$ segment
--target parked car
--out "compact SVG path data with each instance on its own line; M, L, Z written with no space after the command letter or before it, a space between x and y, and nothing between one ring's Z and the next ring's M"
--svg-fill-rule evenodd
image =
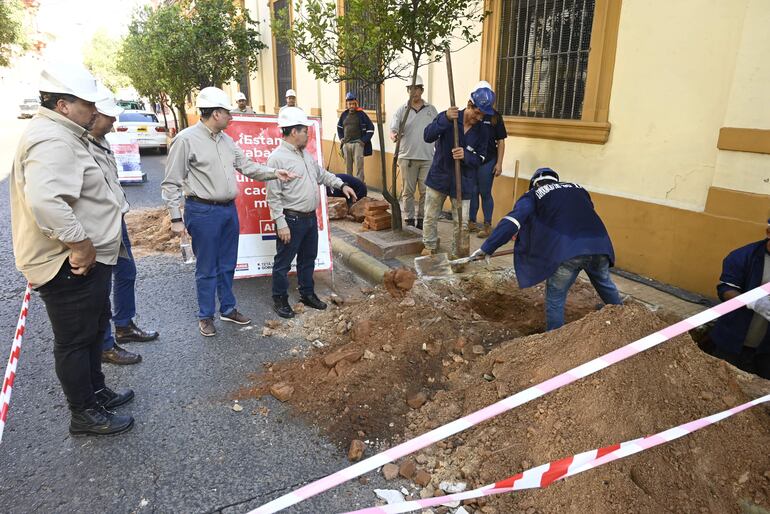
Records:
M18 118L25 119L33 117L37 112L40 105L38 98L27 98L19 105L20 111Z
M166 153L167 149L167 135L165 125L160 122L155 114L151 112L135 110L126 110L119 116L117 121L114 126L117 132L126 132L136 136L140 149L145 148L152 148L156 149L161 153Z
M125 109L130 110L134 110L145 111L146 108L143 102L138 100L117 100L117 104Z

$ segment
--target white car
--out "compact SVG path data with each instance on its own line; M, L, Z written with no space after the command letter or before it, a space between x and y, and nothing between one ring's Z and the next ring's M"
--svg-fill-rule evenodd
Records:
M125 110L119 117L114 127L117 132L126 133L136 137L140 148L153 148L158 149L160 153L167 153L167 135L165 125L160 122L155 114L151 112L134 110Z

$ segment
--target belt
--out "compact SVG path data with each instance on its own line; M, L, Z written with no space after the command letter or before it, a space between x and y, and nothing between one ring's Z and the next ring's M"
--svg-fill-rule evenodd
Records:
M233 200L225 201L216 201L205 199L190 195L185 197L186 200L195 202L209 205L222 206L231 206L234 202Z
M315 217L316 214L315 211L305 212L296 211L288 209L283 209L284 216L285 215L293 216L295 217L302 218L306 218Z

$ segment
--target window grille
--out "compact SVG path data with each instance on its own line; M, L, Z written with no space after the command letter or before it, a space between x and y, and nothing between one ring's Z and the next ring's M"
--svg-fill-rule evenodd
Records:
M502 7L498 59L497 90L497 108L503 115L544 118L571 119L581 119L587 72L595 0L503 0Z
M282 106L285 102L285 94L287 90L292 88L293 79L291 50L289 46L286 42L275 40L274 45L276 64L277 94L278 103ZM278 19L282 19L288 24L290 20L289 9L289 0L274 0L273 5L274 16Z
M377 106L376 87L378 86L370 86L359 80L352 80L350 81L346 81L346 93L351 91L355 93L360 107L367 110L375 111Z

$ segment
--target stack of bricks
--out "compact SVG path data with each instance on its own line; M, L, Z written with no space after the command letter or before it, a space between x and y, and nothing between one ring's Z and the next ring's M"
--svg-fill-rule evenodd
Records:
M390 206L388 202L384 201L376 201L368 204L364 211L365 218L363 223L363 227L368 230L379 231L391 228L391 215L388 210Z

